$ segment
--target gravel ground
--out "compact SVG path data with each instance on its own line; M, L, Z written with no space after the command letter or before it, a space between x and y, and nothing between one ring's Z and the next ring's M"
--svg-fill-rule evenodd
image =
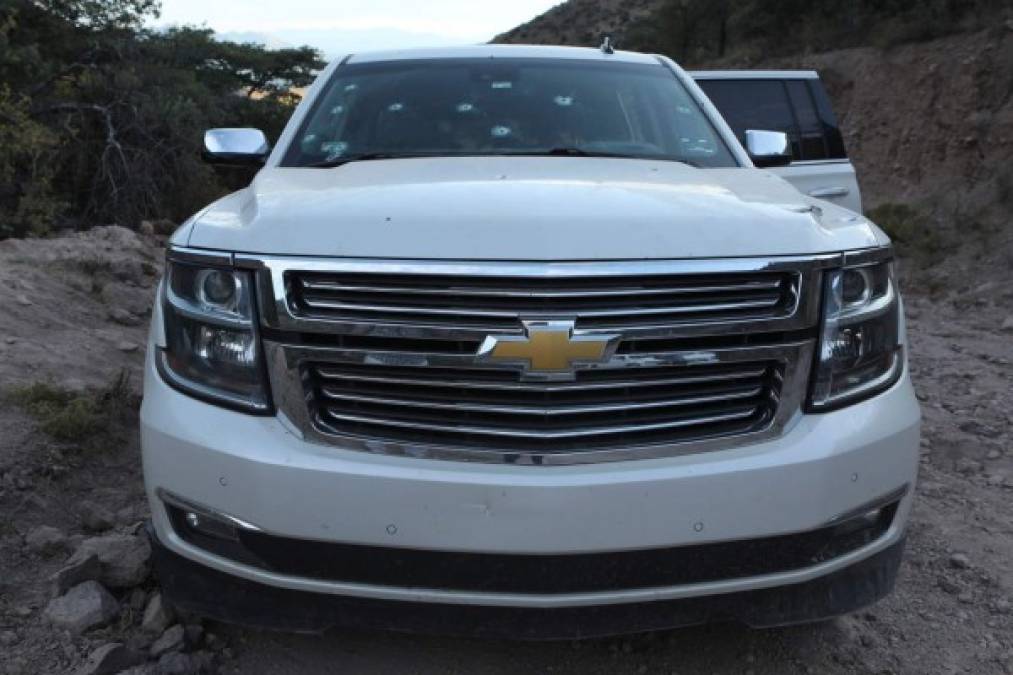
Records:
M67 241L0 243L0 382L5 396L24 384L41 381L116 405L93 440L54 440L24 408L5 399L0 418L0 674L116 672L131 665L133 674L202 672L306 674L342 672L639 673L1013 673L1013 332L1011 291L986 284L940 297L921 294L917 283L908 283L907 300L912 372L925 417L922 466L905 559L895 593L869 610L820 625L758 631L727 624L584 642L520 643L344 631L321 637L251 631L175 615L160 606L157 584L147 573L144 547L136 533L147 512L141 486L135 411L146 311L161 254L159 237L137 235L118 228L101 228ZM78 605L53 608L54 584L96 578L102 590L75 588ZM123 370L131 375L126 390L113 396L107 383ZM131 309L130 316L108 310L123 298Z

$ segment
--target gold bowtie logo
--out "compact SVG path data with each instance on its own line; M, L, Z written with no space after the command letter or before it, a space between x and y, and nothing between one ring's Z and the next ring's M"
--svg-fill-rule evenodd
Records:
M601 362L610 358L620 335L574 335L574 320L560 321L524 321L526 336L487 336L478 350L478 359L482 361L521 365L525 377L540 379L571 379L575 377L574 367L575 363L588 363Z

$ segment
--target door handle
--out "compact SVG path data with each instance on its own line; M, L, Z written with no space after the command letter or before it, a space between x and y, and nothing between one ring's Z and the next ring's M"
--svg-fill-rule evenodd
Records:
M808 195L815 198L824 199L847 196L850 192L848 188L842 187L827 187L809 190Z

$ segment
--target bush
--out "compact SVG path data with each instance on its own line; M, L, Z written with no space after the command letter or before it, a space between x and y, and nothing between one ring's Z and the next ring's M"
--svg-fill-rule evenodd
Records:
M48 383L38 383L15 389L10 396L11 401L22 407L40 422L40 429L56 440L86 449L98 449L115 439L118 430L128 418L136 412L138 401L129 386L129 374L123 371L109 385L101 389L82 393L69 391Z
M52 184L61 143L56 134L29 117L28 98L12 94L8 86L4 85L0 87L0 239L12 236L43 235L48 232L52 223L66 208L66 203L54 194Z
M0 4L0 124L0 238L44 234L52 227L114 223L134 228L143 220L168 219L179 222L213 199L244 184L250 174L218 172L198 160L203 130L217 126L257 126L276 138L299 98L297 90L308 85L323 64L317 51L306 47L271 51L259 45L219 42L211 30L187 27L156 31L144 28L144 23L158 12L158 0L3 0Z
M921 262L935 261L944 251L943 239L928 216L908 204L888 202L879 205L867 211L866 216L887 233L893 241L895 248L901 255L915 257Z

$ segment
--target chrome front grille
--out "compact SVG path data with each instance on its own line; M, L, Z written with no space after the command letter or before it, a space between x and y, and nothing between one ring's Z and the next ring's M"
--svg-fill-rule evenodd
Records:
M815 339L821 271L840 257L573 263L477 263L238 257L235 264L258 270L258 291L269 374L276 406L300 433L320 442L367 452L472 461L504 461L529 464L565 464L664 456L726 448L774 437L800 412ZM595 362L574 362L569 377L539 379L516 364L486 360L481 347L488 338L522 340L539 321L572 325L572 338L619 339Z
M293 271L286 278L290 309L297 317L420 324L436 326L477 327L491 330L517 327L518 316L576 316L578 328L625 328L693 321L721 321L775 318L791 315L797 302L798 274L790 272L764 272L718 275L677 275L597 276L561 278L430 275L351 273L345 274Z
M430 442L514 451L565 452L614 445L696 440L746 432L768 426L775 412L783 377L780 365L772 360L729 364L581 371L574 382L546 383L518 382L514 372L464 368L394 367L344 364L310 363L305 366L315 417L328 431L408 443L424 435Z

